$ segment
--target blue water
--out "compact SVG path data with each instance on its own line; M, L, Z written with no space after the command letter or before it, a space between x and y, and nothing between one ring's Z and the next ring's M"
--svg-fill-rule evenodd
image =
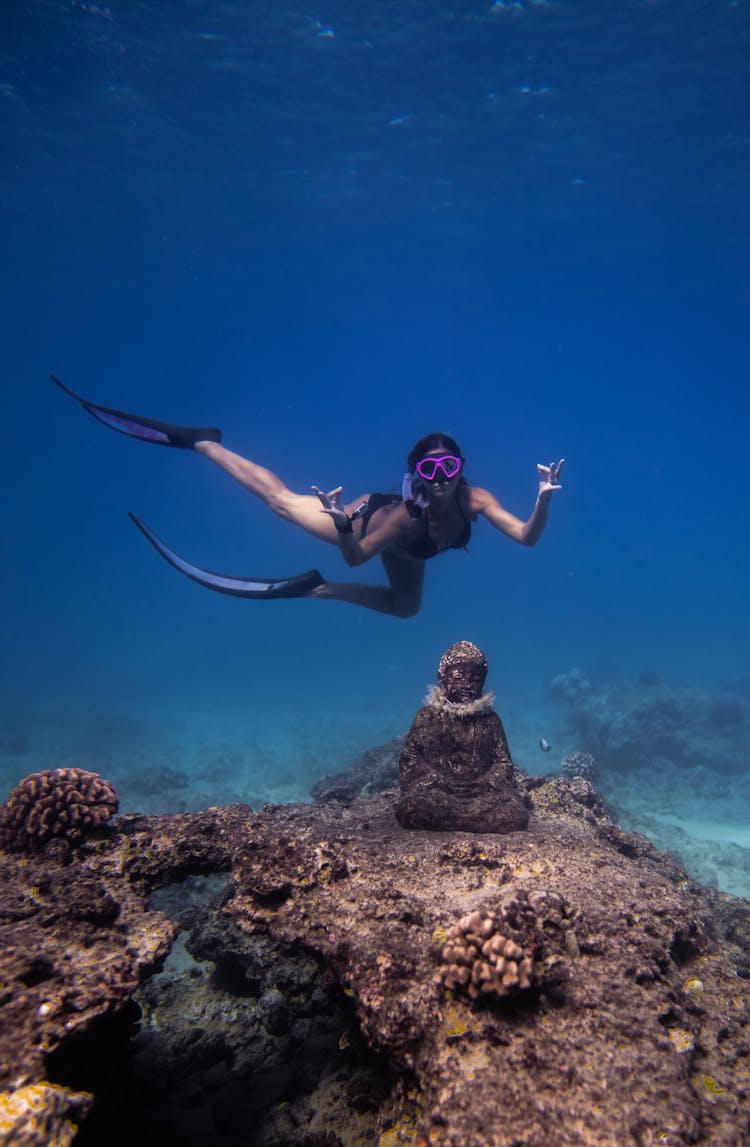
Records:
M33 768L75 761L113 771L126 804L138 805L128 780L155 772L153 802L172 808L186 801L185 778L202 771L200 798L265 795L286 777L291 796L317 774L407 727L445 646L465 636L485 648L504 720L522 748L533 741L551 677L574 667L626 677L646 673L748 697L747 360L750 307L750 7L747 2L426 3L416 0L321 4L32 1L5 7L0 76L3 362L3 669L0 714L6 785ZM381 581L379 562L349 572L335 550L286 525L199 456L146 446L103 429L47 382L51 371L92 400L178 422L221 425L227 445L276 470L293 489L342 484L346 494L399 489L406 454L417 437L439 427L459 438L470 478L524 518L536 498L536 463L566 457L565 479L539 546L525 550L479 522L469 549L431 561L420 616L400 621L331 602L245 603L204 591L162 564L125 517L133 509L191 561L226 572L274 577L318 566L327 577ZM181 793L169 791L167 767L183 775Z

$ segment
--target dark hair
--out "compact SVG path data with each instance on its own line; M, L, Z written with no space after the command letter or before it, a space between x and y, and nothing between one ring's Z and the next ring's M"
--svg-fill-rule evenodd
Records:
M407 469L413 473L416 467L416 463L427 454L438 449L444 448L451 453L465 461L458 443L449 435L438 432L433 432L420 439L411 450L407 459Z

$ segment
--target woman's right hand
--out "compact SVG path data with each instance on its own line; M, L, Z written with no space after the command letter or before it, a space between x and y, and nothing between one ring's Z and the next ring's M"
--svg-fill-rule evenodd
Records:
M338 487L326 494L313 484L311 488L318 498L322 506L321 512L329 515L338 528L347 527L350 523L342 497L343 487Z
M541 464L537 464L537 468L539 479L538 500L547 503L550 499L553 492L562 488L560 481L564 464L564 459L561 459L556 465L553 461L547 466Z

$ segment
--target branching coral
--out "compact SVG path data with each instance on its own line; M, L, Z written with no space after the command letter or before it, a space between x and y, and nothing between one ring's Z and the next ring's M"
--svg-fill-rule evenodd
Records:
M582 777L595 787L599 779L599 771L595 758L588 752L575 751L563 757L561 763L561 773L567 778Z
M41 849L52 838L63 838L73 845L80 843L87 833L105 823L118 810L119 800L111 784L96 773L76 768L60 768L30 774L18 784L0 810L0 846L9 850L31 852Z

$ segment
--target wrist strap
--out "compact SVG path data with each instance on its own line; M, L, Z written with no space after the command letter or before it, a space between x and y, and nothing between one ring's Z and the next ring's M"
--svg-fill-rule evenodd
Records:
M353 528L352 521L347 517L345 524L340 524L338 519L334 518L334 524L338 533L345 534L353 533Z

